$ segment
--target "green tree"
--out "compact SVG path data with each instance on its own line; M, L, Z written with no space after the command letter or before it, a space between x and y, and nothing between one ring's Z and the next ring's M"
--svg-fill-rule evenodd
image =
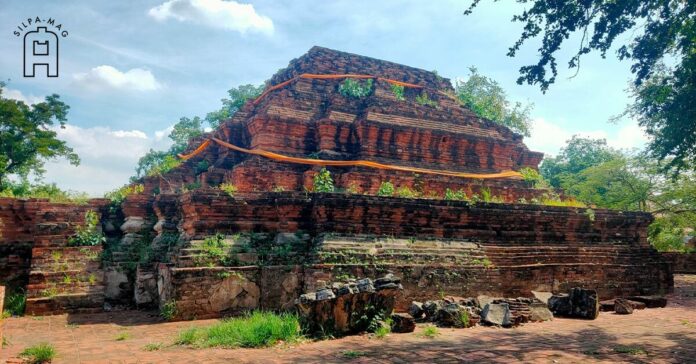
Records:
M480 74L474 66L469 68L470 74L466 81L457 81L455 85L455 91L458 98L463 104L479 116L490 120L508 127L514 131L525 136L530 136L531 122L530 112L532 108L531 104L524 105L518 101L512 106L505 92L496 81Z
M692 167L696 153L696 90L696 2L680 0L633 0L621 1L609 0L565 1L516 0L526 6L522 12L513 16L512 21L524 24L521 36L509 50L508 56L514 57L526 41L541 37L538 62L521 67L518 83L538 84L544 92L555 82L558 71L557 56L564 42L570 39L578 39L579 43L572 46L576 49L568 61L568 67L579 72L582 56L591 52L597 52L605 58L608 51L616 46L618 59L630 60L636 99L626 112L635 117L653 139L649 146L652 154L662 160L668 160L666 167L674 168L677 172L685 168ZM464 14L470 14L481 0L474 0Z
M599 165L619 157L621 153L609 147L604 139L600 139L584 138L574 135L556 157L545 158L539 168L541 175L555 188L562 187L562 181L572 176L576 175L587 168Z
M64 141L57 139L57 133L51 128L57 124L62 128L64 127L69 106L61 101L58 95L54 94L46 97L44 102L36 104L30 106L21 101L4 98L2 94L5 84L0 81L0 190L8 183L8 178L13 175L26 178L31 172L40 177L44 172L43 167L46 160L62 157L66 157L71 164L78 165L80 160L77 154Z
M214 130L225 120L230 118L245 105L247 101L255 98L263 92L264 85L255 86L250 84L247 84L228 90L229 97L221 100L223 105L219 110L208 113L205 119Z
M202 135L204 132L203 121L197 116L193 118L183 117L173 126L173 130L169 133L169 138L174 142L170 149L170 154L175 154L183 152L191 139Z

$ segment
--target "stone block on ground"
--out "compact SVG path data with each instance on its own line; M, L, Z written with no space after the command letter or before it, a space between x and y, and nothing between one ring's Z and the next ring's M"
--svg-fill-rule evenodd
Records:
M481 313L481 321L488 324L493 325L506 327L512 325L511 319L511 315L508 303L487 303L484 307Z
M411 315L403 313L396 313L391 316L392 323L391 324L391 332L396 333L409 333L415 331L415 320Z
M641 302L645 304L647 308L661 308L667 306L667 299L663 296L654 295L650 296L633 296L625 297L629 300L634 301Z
M622 298L618 298L614 300L614 311L618 314L632 314L633 312L633 308L631 304L628 300Z
M464 328L473 326L478 322L478 318L474 313L470 307L465 306L455 303L449 303L438 309L435 320L438 326Z
M311 333L320 334L328 334L339 336L357 333L367 330L371 323L375 320L383 321L385 317L390 317L402 288L382 288L376 292L371 279L362 279L357 281L358 293L348 293L336 296L331 289L325 287L316 292L303 294L295 303L296 308L302 321L303 328Z
M412 302L409 307L409 313L414 319L418 320L424 317L423 303L416 301L412 301Z
M548 303L548 307L555 316L562 316L589 319L596 319L599 313L599 302L596 291L579 288L572 288L568 294L561 294L550 297Z
M444 301L440 300L429 300L424 302L422 307L424 312L425 318L426 320L433 321L436 319L437 311L445 305Z

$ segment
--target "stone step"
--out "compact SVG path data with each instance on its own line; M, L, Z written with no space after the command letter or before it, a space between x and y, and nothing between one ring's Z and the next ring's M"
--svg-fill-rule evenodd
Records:
M25 313L29 315L50 315L68 313L93 313L102 311L104 303L104 295L102 291L97 293L61 294L49 297L33 297L27 299Z

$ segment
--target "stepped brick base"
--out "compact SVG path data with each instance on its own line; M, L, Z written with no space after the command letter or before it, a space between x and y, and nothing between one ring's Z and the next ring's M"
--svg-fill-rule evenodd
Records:
M175 302L179 318L212 317L253 308L274 309L289 308L300 293L314 290L324 283L347 277L373 277L390 271L401 278L405 290L397 306L403 310L411 300L435 299L444 293L459 296L531 296L533 291L565 292L572 287L595 288L602 299L628 295L664 293L671 290L673 283L669 264L646 242L646 227L652 220L649 214L596 210L589 214L583 209L530 205L480 204L435 200L419 200L336 194L263 193L234 198L216 190L197 190L183 195L177 200L164 196L155 202L155 211L169 211L168 215L158 214L160 219L176 219L184 232L195 241L179 251L172 264L159 266L161 303ZM211 259L205 255L201 239L217 233L226 234L224 260Z

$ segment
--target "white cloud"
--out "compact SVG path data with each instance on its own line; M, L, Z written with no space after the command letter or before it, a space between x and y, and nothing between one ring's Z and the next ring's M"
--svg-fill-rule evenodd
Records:
M248 31L264 33L269 35L273 33L274 28L272 20L268 16L259 15L251 4L242 4L235 1L211 0L170 0L152 8L148 12L149 15L158 21L163 21L169 18L173 18L182 22L186 21L223 29L237 31L244 34Z
M538 118L533 121L531 136L525 140L525 143L531 150L543 152L547 155L556 155L560 150L573 135L598 139L599 138L606 139L609 146L619 149L628 149L639 148L645 145L648 139L644 132L637 124L633 123L626 125L611 133L603 130L597 130L565 129L542 118Z
M100 196L105 192L116 188L127 183L130 176L134 175L138 159L152 148L156 150L166 150L171 143L164 133L168 130L156 131L151 137L141 130L112 130L107 127L94 127L84 128L67 123L65 128L53 128L58 134L58 138L65 141L81 158L80 166L72 166L64 160L57 160L46 163L45 182L56 182L61 188L78 191L84 191L93 196ZM159 139L157 135L165 135Z
M109 65L102 65L97 67L92 68L89 72L76 74L74 76L75 81L81 86L92 89L115 89L141 91L151 91L160 89L162 87L149 70L138 68L134 68L127 71L123 72Z
M39 97L32 95L24 95L21 91L7 88L3 90L3 97L10 99L21 101L29 105L39 103L45 101L44 97Z

